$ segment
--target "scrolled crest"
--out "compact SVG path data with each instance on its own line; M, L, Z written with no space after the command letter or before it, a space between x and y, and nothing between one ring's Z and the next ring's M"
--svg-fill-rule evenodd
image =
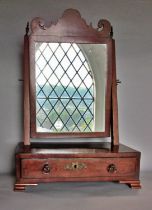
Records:
M67 36L70 35L76 36L78 34L82 34L80 35L87 34L89 35L87 36L95 36L110 37L111 31L111 25L109 21L104 19L99 20L97 27L97 29L93 28L91 22L89 26L84 19L83 19L78 11L74 9L68 9L66 10L65 10L62 16L56 23L50 22L49 23L47 22L43 19L39 17L34 18L31 22L31 34L36 35L46 35L44 34L51 35L57 35L59 34L64 35L66 34Z

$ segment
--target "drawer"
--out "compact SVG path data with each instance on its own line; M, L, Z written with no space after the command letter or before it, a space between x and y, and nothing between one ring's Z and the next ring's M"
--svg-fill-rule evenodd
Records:
M22 179L23 178L33 178L33 179L50 178L57 177L55 178L65 177L69 177L73 178L80 177L92 177L113 176L131 176L135 174L137 169L136 170L137 164L137 159L132 157L133 158L61 158L39 159L22 159L21 166Z

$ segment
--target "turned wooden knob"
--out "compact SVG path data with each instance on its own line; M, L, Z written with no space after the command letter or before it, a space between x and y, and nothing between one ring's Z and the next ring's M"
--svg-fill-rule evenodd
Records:
M114 164L110 164L107 168L107 170L109 173L113 173L117 171L117 169L115 165Z
M45 175L46 174L50 173L50 166L47 164L45 164L42 169L42 171Z

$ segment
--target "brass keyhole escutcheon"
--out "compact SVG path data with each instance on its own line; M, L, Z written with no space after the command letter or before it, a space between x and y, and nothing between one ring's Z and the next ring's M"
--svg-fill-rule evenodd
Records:
M81 162L80 163L78 162L74 162L67 164L65 167L66 170L81 170L87 168L86 164Z

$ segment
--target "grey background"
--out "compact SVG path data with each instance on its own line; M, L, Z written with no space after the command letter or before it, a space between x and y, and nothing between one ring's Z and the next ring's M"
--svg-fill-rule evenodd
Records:
M151 23L152 19L152 0L146 0L76 0L45 0L41 1L33 0L0 0L0 173L7 173L11 172L14 166L14 153L16 144L22 140L22 110L21 106L22 96L22 86L18 79L22 77L22 53L24 29L27 21L32 19L33 17L40 16L44 18L56 20L60 17L64 10L68 8L73 8L78 9L87 22L92 22L95 28L100 18L106 18L112 23L114 30L114 37L116 41L117 74L122 83L118 89L120 141L141 151L142 153L141 170L151 170L152 166L151 162L152 156L151 148L152 148L151 134L152 126L152 82L152 27Z
M13 192L12 187L14 183L14 178L10 176L0 175L0 202L2 210L19 210L17 209L28 210L30 209L35 210L92 210L110 210L108 209L117 210L138 210L151 209L152 187L152 176L151 172L145 172L141 174L142 184L143 188L140 190L136 190L130 189L127 185L114 183L110 182L95 182L89 183L85 182L73 183L61 183L41 184L36 187L28 187L25 193L21 192Z

